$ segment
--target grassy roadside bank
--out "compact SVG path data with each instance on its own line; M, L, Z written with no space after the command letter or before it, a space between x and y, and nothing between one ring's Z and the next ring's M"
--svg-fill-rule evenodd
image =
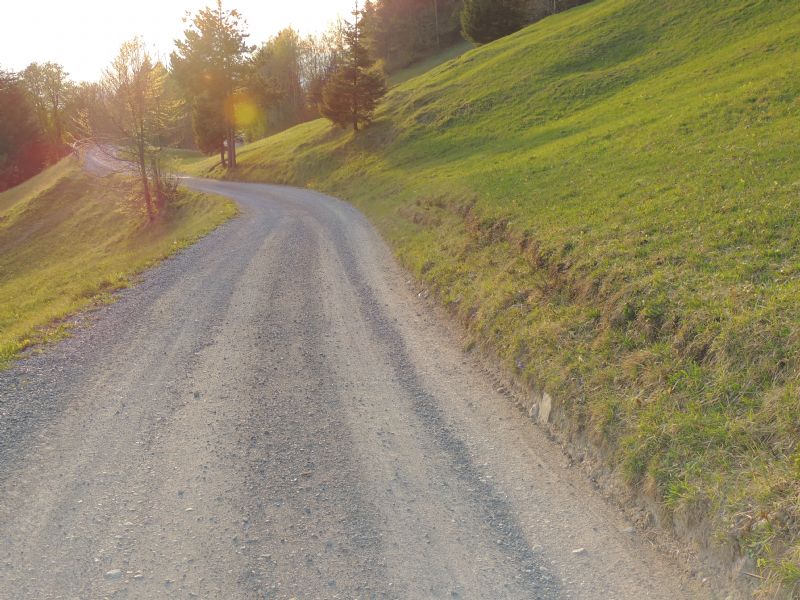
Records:
M146 226L135 199L136 183L121 175L99 178L86 175L72 159L66 159L21 185L0 194L0 369L5 366L27 346L64 336L66 326L58 324L61 319L93 304L110 300L112 291L128 285L132 276L198 239L235 214L235 205L228 200L182 191L165 216L152 226Z
M800 143L800 10L783 1L715 0L708 1L599 0L543 21L515 35L473 51L392 89L374 125L357 137L316 120L241 149L237 179L311 186L350 200L374 220L403 261L462 320L477 343L487 343L519 377L555 398L567 435L588 440L629 485L659 503L663 524L702 545L747 556L765 594L789 597L800 593ZM186 165L195 173L223 177L210 160Z

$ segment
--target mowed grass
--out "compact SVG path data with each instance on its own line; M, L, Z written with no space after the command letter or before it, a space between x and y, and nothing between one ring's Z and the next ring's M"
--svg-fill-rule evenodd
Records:
M110 299L112 291L129 285L133 275L198 239L235 214L236 206L227 200L183 191L157 223L148 226L141 212L135 181L122 176L97 178L84 174L73 159L66 159L22 185L0 194L0 368L6 366L27 346L63 336L67 328L61 319L79 310Z
M208 159L202 154L196 150L176 148L164 148L162 151L162 157L166 169L172 172L182 172L191 171L199 162L207 162Z
M464 41L452 45L431 56L420 60L403 69L391 74L388 78L388 86L393 87L424 74L439 65L458 57L474 46L469 43Z
M518 375L556 399L566 432L593 445L632 487L659 501L662 521L713 547L732 546L752 557L770 592L800 595L800 12L797 3L780 0L599 0L540 22L516 34L471 51L391 90L372 127L356 136L316 120L241 149L235 178L310 186L349 199L369 215L393 245L400 259L464 322L476 343L487 343ZM192 166L195 173L226 176L209 161Z

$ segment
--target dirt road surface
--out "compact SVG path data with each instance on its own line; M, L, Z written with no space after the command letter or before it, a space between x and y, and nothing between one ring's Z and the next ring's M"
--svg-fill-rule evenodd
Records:
M359 212L342 202L313 192L273 186L189 180L191 187L234 197L243 214L194 246L152 270L115 304L95 311L73 337L0 373L0 599L96 598L392 598L673 599L703 597L669 562L654 553L566 462L561 452L494 388L462 352L459 341L424 308L382 241Z

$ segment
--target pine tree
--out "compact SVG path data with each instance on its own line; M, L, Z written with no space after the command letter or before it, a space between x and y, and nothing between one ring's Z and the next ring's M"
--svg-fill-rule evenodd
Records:
M342 64L326 84L323 90L320 111L324 117L343 128L350 126L357 132L360 127L370 123L378 103L387 91L386 80L382 71L371 60L364 44L363 19L363 12L356 7L353 23L345 23L343 32L344 42L344 54Z
M225 150L227 127L224 117L224 110L217 99L211 94L205 92L195 97L192 104L192 128L195 144L202 153L208 155L219 153L222 167L226 167Z
M520 0L465 0L461 15L462 33L466 39L477 44L484 44L517 31L525 25L525 15Z
M185 31L183 40L176 40L176 49L171 55L172 71L186 92L187 99L195 99L201 95L206 95L210 101L201 104L204 111L214 105L220 113L216 115L214 125L210 127L197 121L206 113L195 112L193 116L195 130L218 131L216 126L219 121L224 123L224 130L217 146L227 147L228 153L227 166L233 169L236 165L236 146L235 98L249 74L250 66L249 55L255 49L246 43L248 35L245 31L245 22L239 11L223 9L222 0L217 0L215 7L202 9L191 19L191 26Z

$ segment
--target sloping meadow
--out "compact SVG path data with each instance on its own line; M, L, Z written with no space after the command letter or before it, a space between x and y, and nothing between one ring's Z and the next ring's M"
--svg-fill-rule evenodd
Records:
M567 434L590 441L632 486L658 501L666 518L713 545L734 547L753 558L769 590L789 594L800 586L800 176L800 15L796 3L779 0L674 0L597 0L470 52L392 89L373 126L356 137L317 120L243 148L236 178L309 185L349 199L371 216L393 245L400 259L463 321L476 343L489 345L524 381L552 395L566 419Z
M127 286L135 274L195 241L235 214L237 209L230 200L181 191L155 223L148 224L142 210L136 180L121 175L99 178L84 173L74 159L68 158L23 184L0 194L0 368L7 366L21 351L34 344L61 338L71 325L64 319L77 311L112 299L112 291Z

